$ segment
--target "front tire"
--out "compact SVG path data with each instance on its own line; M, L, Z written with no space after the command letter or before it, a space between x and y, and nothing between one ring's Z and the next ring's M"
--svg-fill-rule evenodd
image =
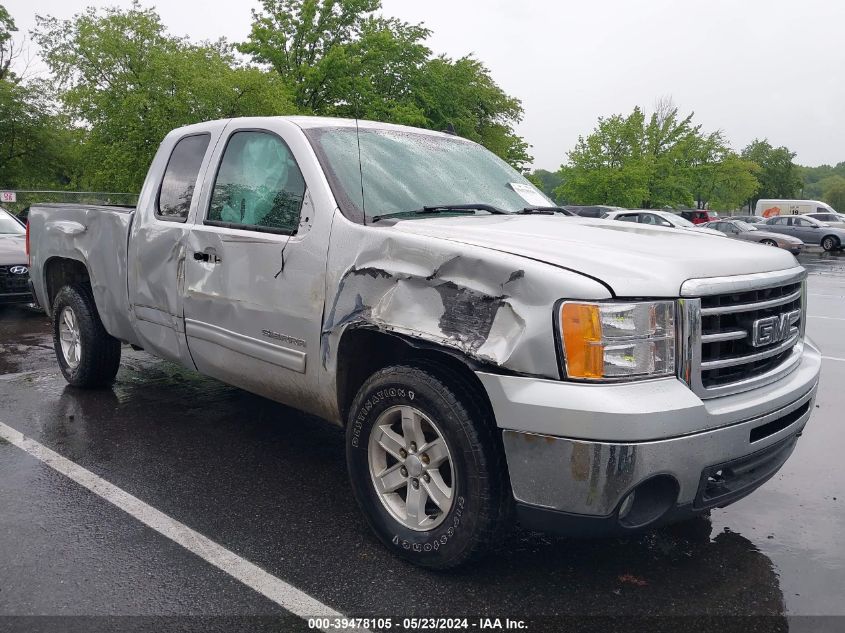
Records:
M452 568L479 557L497 540L510 523L511 496L501 446L496 440L495 425L476 389L459 375L439 366L401 366L388 367L373 374L360 389L351 407L346 436L347 465L354 495L369 525L379 539L394 553L420 566L436 569Z
M821 245L825 252L829 252L839 248L839 240L834 236L826 236L821 240Z
M113 382L119 367L121 351L120 341L108 334L102 324L94 301L89 289L82 285L64 286L58 293L53 304L53 333L55 353L62 373L69 384L78 387L100 387L109 385Z
M776 247L778 246L776 242L773 240L767 239L763 239L760 243L764 245Z

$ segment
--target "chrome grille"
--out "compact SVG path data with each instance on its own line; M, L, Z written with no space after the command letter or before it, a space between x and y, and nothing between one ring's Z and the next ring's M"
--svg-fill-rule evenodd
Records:
M683 285L681 303L683 330L681 375L700 397L714 397L751 389L776 380L795 368L802 352L805 323L805 271L800 268L774 273L690 281ZM778 320L791 313L791 318L784 317L784 337L769 343L754 340L754 324L762 319Z

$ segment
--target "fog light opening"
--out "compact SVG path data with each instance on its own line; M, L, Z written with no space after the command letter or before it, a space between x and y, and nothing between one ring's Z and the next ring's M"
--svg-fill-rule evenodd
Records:
M626 528L641 528L653 523L659 519L675 505L679 490L679 486L676 480L670 475L659 475L642 482L626 495L620 503L617 515L620 525Z

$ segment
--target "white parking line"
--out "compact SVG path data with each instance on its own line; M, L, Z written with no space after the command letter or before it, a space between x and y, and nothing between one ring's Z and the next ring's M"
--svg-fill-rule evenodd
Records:
M845 321L845 317L832 317L826 316L808 315L808 318L824 319L828 320L832 320Z
M825 356L823 354L822 359L836 361L841 362L845 362L845 358L839 358L837 357Z
M343 618L342 615L321 602L284 581L270 574L252 563L89 471L0 421L0 437L129 514L162 535L173 541L267 598L291 613L302 618L317 617Z

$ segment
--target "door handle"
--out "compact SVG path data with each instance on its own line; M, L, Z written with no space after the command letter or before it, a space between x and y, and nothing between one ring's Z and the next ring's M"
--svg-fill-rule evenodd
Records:
M194 252L193 257L196 261L200 261L213 264L221 263L223 259L219 257L213 249L208 249L204 252Z

